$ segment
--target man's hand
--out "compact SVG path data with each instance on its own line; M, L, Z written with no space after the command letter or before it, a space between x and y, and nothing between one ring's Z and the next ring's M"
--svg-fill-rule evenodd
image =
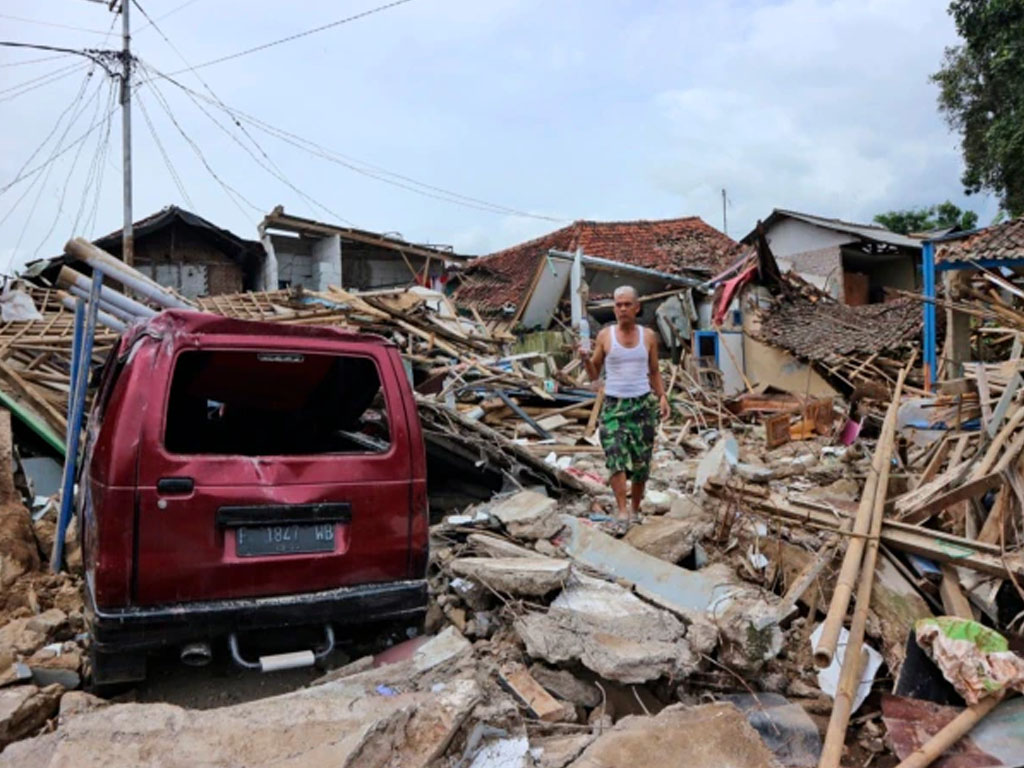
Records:
M671 411L667 395L663 394L660 398L659 403L660 413L660 417L663 422L670 417Z
M582 344L577 344L576 348L578 357L585 362L591 358L593 352L592 347L586 350Z

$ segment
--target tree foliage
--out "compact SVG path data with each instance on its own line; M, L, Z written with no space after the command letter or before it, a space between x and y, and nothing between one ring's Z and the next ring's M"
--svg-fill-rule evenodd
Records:
M962 210L949 200L934 206L890 211L876 215L874 221L896 233L905 234L958 226L965 230L976 228L978 216L975 212Z
M953 0L948 9L964 44L946 49L942 68L931 79L940 86L939 107L951 128L960 134L965 168L962 181L967 192L974 193L986 190L998 195L1003 207L1013 215L1024 214L1024 0Z

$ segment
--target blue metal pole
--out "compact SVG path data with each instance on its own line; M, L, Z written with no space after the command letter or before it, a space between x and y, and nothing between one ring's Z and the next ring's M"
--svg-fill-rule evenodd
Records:
M93 277L84 329L79 340L79 357L75 379L72 385L72 396L71 411L67 426L68 431L67 452L63 473L61 500L56 533L51 554L51 571L58 572L63 566L64 540L74 507L74 486L81 430L91 365L93 343L99 304L99 296L103 276L97 273ZM81 329L76 322L76 335ZM79 310L76 305L76 317Z
M936 318L936 311L935 302L936 296L934 243L926 240L923 244L922 255L924 310L923 346L925 369L925 386L929 391L937 379Z
M80 360L81 344L84 330L85 304L83 299L76 299L75 306L73 333L73 343L72 348L68 399L66 411L66 421L70 422L72 415L74 396L74 387L77 382L77 373Z

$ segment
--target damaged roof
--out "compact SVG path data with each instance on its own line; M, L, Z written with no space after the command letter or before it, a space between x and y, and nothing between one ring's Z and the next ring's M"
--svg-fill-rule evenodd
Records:
M769 228L782 218L789 218L801 221L814 226L839 232L875 243L920 250L922 245L919 239L894 232L880 225L847 222L839 219L823 217L790 210L775 208L763 223L765 229ZM756 228L743 238L743 243L752 243L756 235Z
M941 240L935 243L935 259L936 263L975 260L999 260L1024 259L1024 216L1003 223L960 235L948 240Z
M258 241L241 238L230 231L219 227L198 215L174 205L170 205L155 213L133 223L132 232L136 241L151 233L161 230L177 222L198 230L219 244L225 255L240 263L247 258L258 257L262 259L264 254L262 246ZM119 229L93 241L95 245L112 254L119 255L121 251L123 230Z
M760 332L755 335L763 342L789 351L805 361L820 362L838 356L860 353L874 353L884 350L890 350L916 338L920 332L923 323L920 303L916 298L906 297L882 303L859 306L850 306L826 299L814 300L804 295L783 298L762 313Z
M738 243L694 215L679 219L602 222L581 220L556 231L475 260L465 270L466 277L458 294L460 301L487 309L497 309L507 304L520 304L530 289L540 261L551 250L573 251L579 247L588 256L679 276L710 275L729 267L739 256L742 249Z

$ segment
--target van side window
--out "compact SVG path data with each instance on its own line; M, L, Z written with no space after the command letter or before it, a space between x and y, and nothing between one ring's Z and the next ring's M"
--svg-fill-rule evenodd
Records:
M203 350L182 352L175 361L164 437L166 449L174 453L260 456L332 453L362 454L387 452L391 440L387 404L376 363L371 357L300 353L228 350Z

